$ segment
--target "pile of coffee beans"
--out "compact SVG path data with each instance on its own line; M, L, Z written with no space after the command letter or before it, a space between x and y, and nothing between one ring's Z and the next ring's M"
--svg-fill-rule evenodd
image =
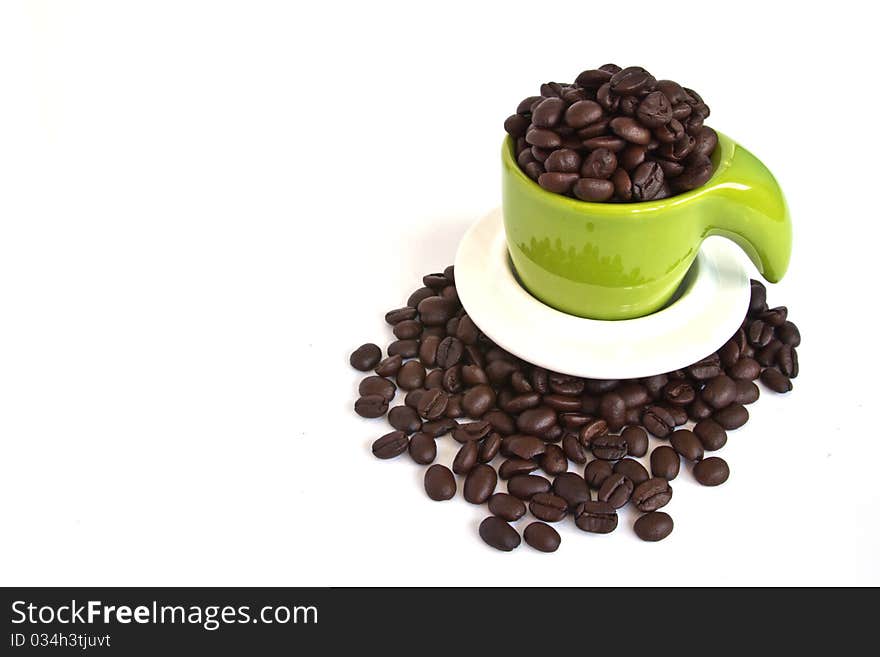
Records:
M374 373L360 381L355 411L366 419L386 416L393 430L376 439L371 450L378 459L390 459L405 454L425 467L424 488L430 500L452 500L460 489L466 502L487 506L491 515L480 524L479 535L489 545L505 552L520 546L521 536L511 524L529 513L536 518L522 533L526 543L538 551L555 552L562 539L549 524L570 518L582 531L603 534L616 530L619 509L630 503L642 514L634 524L635 535L646 541L660 541L671 533L674 521L665 511L683 461L691 466L695 480L706 487L723 484L729 477L728 463L716 456L705 456L725 446L729 432L741 427L750 419L746 406L760 398L759 382L776 393L788 393L798 372L799 329L789 320L786 307L767 307L765 286L752 280L750 306L741 327L718 351L683 369L638 379L598 380L560 374L527 363L497 346L476 326L458 300L453 267L427 276L405 305L384 315L396 338L388 347L385 358L377 345L364 344L350 355L350 364L358 370ZM436 463L436 441L447 435L461 446L450 465ZM664 442L649 453L649 434ZM392 406L399 390L404 403ZM506 492L499 490L499 479L506 483Z
M540 86L540 95L526 97L504 124L505 131L515 140L515 156L521 169L546 190L592 202L635 202L661 199L699 187L708 181L714 171L710 158L717 144L717 134L703 123L711 112L698 93L670 80L658 80L643 68L607 64L597 69L583 71L571 85L549 82Z

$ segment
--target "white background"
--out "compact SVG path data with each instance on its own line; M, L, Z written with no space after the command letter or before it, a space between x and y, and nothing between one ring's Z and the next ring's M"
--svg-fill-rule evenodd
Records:
M876 24L861 8L867 3L706 3L659 8L656 3L458 3L84 2L3 2L0 15L0 583L105 585L880 584L876 323L878 107ZM524 545L511 555L492 551L475 536L484 511L461 500L433 504L423 494L420 468L406 458L379 462L368 449L386 425L359 419L351 410L359 375L347 366L348 352L363 341L388 342L383 313L402 304L423 275L451 263L459 237L471 222L499 203L499 151L503 119L544 80L564 80L608 61L641 65L697 89L713 109L709 124L740 141L766 161L786 191L795 224L794 254L788 276L768 292L771 305L786 304L802 332L801 376L786 399L765 393L722 452L733 473L721 488L701 489L686 470L674 483L675 532L661 544L644 544L634 537L628 512L613 536L589 536L564 523L560 551L544 556ZM454 454L447 437L441 461Z

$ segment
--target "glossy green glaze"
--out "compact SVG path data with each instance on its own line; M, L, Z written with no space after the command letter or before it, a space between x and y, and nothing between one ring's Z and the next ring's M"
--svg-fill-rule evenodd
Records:
M785 199L773 175L754 155L721 133L713 158L715 171L711 179L699 189L659 201L636 203L589 203L547 192L525 175L515 162L512 140L506 138L502 152L503 169L502 200L507 242L514 266L525 287L540 300L567 313L598 319L626 319L645 315L660 309L676 291L707 235L725 235L742 247L765 278L772 283L781 279L788 267L792 240L791 222Z

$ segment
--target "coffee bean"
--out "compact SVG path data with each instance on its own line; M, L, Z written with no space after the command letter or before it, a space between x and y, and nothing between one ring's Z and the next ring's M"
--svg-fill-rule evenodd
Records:
M441 389L435 388L427 390L420 397L417 406L418 414L425 419L432 420L442 417L446 410L449 398L447 394Z
M682 138L685 134L685 127L678 119L672 118L668 123L660 127L654 128L653 133L654 137L661 143L672 143Z
M396 391L395 385L389 380L383 377L377 376L370 376L363 379L359 385L358 391L361 396L379 395L386 401L390 401L394 398Z
M384 459L389 459L397 456L408 450L409 442L409 438L402 431L395 431L384 435L375 441L372 445L372 452L377 458Z
M570 472L563 472L556 477L553 482L552 487L553 493L566 501L570 509L575 509L580 503L590 500L590 493L586 481L576 473Z
M528 130L525 136L526 142L532 145L540 148L553 149L560 147L562 143L560 136L552 130L545 128L531 126Z
M563 519L567 515L568 505L566 500L559 496L549 493L536 493L531 498L529 505L530 512L537 518L546 522L557 522Z
M631 117L624 116L615 118L610 121L609 126L613 132L630 143L642 145L648 144L651 140L652 134L650 130Z
M755 356L755 358L759 364L765 367L769 367L775 363L778 354L783 345L781 341L774 338L764 347L758 350Z
M510 378L511 375L519 369L516 364L506 360L494 360L487 365L484 369L491 383L499 386L506 383Z
M789 345L784 344L779 350L776 357L776 364L781 373L790 378L796 378L799 372L799 366L797 352L794 348Z
M425 390L443 390L443 371L439 369L429 370L427 374L423 385Z
M630 498L633 491L633 482L624 475L619 473L612 473L603 482L599 489L597 496L599 501L607 502L617 509L623 507Z
M596 419L583 426L580 432L579 437L581 444L585 447L589 447L596 438L607 433L608 429L607 423L604 420Z
M451 410L454 397L458 397L460 405L461 398L458 394L463 388L462 371L462 366L455 365L444 370L441 379L442 388L451 394L447 407L447 415L452 415Z
M469 389L463 394L462 401L462 408L469 417L476 419L480 418L494 405L496 397L495 393L492 387L488 385L482 384Z
M747 333L750 344L757 348L765 347L774 337L773 327L769 324L764 322L763 320L757 319L750 324Z
M703 419L694 426L693 431L706 451L716 451L722 448L727 442L727 437L726 430L713 419Z
M409 453L412 459L417 463L424 465L432 463L436 457L437 451L436 443L433 437L425 433L420 432L413 435L410 440L409 447Z
M660 511L653 511L638 518L634 524L634 530L636 534L641 540L653 542L662 540L671 534L673 527L673 520L667 513Z
M546 445L545 453L540 458L540 464L545 473L552 476L568 471L568 461L561 447L554 444Z
M656 79L644 69L640 67L635 66L631 67L627 67L616 73L611 77L610 82L611 90L616 94L638 95L644 92L653 90L656 85Z
M448 418L442 418L432 421L423 423L422 427L422 431L435 438L449 433L458 427L458 423L454 419Z
M754 382L747 380L736 380L737 392L736 402L745 405L753 403L760 397L760 391L758 387Z
M666 479L657 477L649 479L636 486L632 494L632 501L639 510L645 512L651 512L663 507L671 500L673 492L671 487Z
M693 431L685 429L674 431L669 439L672 447L681 456L691 461L698 461L702 459L704 451L702 444Z
M610 503L599 501L585 501L576 508L575 513L575 524L580 529L587 532L603 534L609 533L616 529L618 522L618 515L614 507Z
M659 438L665 438L673 431L676 424L674 419L667 409L656 405L646 407L642 414L642 424L650 433Z
M599 104L592 100L583 100L573 103L565 112L564 118L566 124L573 128L578 129L582 128L601 119L604 113L602 108Z
M619 168L612 174L611 181L614 187L614 193L618 200L625 201L631 200L632 196L632 182L630 177L626 170Z
M663 171L656 162L644 162L635 169L631 175L632 183L632 196L635 201L647 201L656 197L663 186L664 180Z
M581 464L586 463L587 457L583 447L580 442L577 434L573 433L568 433L563 438L562 443L562 447L568 459L576 463Z
M709 457L694 465L694 476L699 483L705 486L716 486L725 483L729 476L729 466L722 458L716 457Z
M416 320L406 320L394 325L393 332L396 337L400 339L413 339L419 337L422 331L422 324Z
M596 459L587 464L584 473L584 478L590 488L599 489L606 479L613 474L613 468L606 460Z
M684 406L693 402L696 396L696 392L693 385L686 381L680 380L674 380L667 383L663 390L664 399L671 404L678 406Z
M542 436L554 426L557 420L555 411L551 408L544 406L529 409L520 414L516 422L518 429L524 433L536 436Z
M375 418L383 416L388 411L388 403L386 399L380 395L371 395L361 396L355 403L354 408L357 414L365 418Z
M721 409L736 401L737 393L737 389L736 384L733 379L725 375L720 375L708 381L701 394L703 399L711 406L716 409Z
M507 486L508 492L518 498L525 500L529 500L536 494L549 492L551 488L551 483L543 477L537 475L525 474L518 474L511 477L508 481Z
M790 321L787 321L775 331L779 340L783 343L797 348L800 345L801 339L800 333L798 327Z
M611 181L594 178L582 178L575 181L570 189L578 199L589 202L601 202L606 201L612 197L614 193L614 185Z
M793 387L791 380L775 368L766 368L761 375L761 382L771 390L778 393L785 393L791 391Z
M415 307L408 307L410 306L388 311L385 315L385 322L392 326L400 322L414 319L417 315L417 311Z
M559 194L566 194L572 190L579 177L577 173L549 172L541 174L538 178L538 184L548 191Z
M435 296L435 291L428 287L422 287L413 292L410 296L406 305L416 310L421 301L430 297ZM412 317L408 317L408 319L412 319Z
M665 407L673 419L675 425L678 426L684 425L688 420L688 416L687 412L684 408L677 406L670 406Z
M750 281L751 291L750 303L749 305L748 314L753 315L762 312L767 309L766 296L766 287L760 282L753 279Z
M482 420L463 424L460 424L452 433L453 438L460 443L464 443L474 441L478 441L486 437L491 431L491 425L486 421Z
M728 369L729 376L735 379L752 381L758 378L761 372L761 366L754 358L742 358Z
M578 75L575 81L576 84L586 89L590 89L594 90L611 80L612 72L600 69L592 69L584 71Z
M607 434L594 437L590 443L591 450L596 457L603 460L617 460L626 456L627 452L627 444L625 438L621 435Z
M713 415L713 419L725 429L732 430L739 428L745 424L749 418L749 413L745 407L738 403L734 403L717 412Z
M388 414L388 420L390 425L394 428L409 434L415 433L421 429L422 423L418 413L407 405L393 407Z
M478 460L483 463L489 463L499 453L502 440L501 436L497 433L492 433L484 439L480 445L478 456Z
M583 161L580 171L581 177L587 179L608 179L617 168L618 162L615 153L606 148L597 148L590 153Z
M377 345L370 343L366 343L357 348L350 356L349 360L352 367L361 371L368 371L374 368L380 362L382 355L381 349Z
M703 359L697 363L693 364L686 368L686 372L690 377L699 381L705 381L723 374L720 359L716 354Z
M464 475L470 472L473 467L477 464L479 447L477 441L470 441L462 444L453 461L452 469L455 474Z
M482 521L479 527L479 535L485 543L494 548L503 551L511 551L520 545L521 540L519 535L515 529L499 517L493 516L489 516Z
M482 419L489 422L493 430L503 435L509 435L514 433L516 429L514 420L506 413L496 409L485 414Z
M622 431L621 435L626 444L627 450L627 454L638 457L644 456L647 452L649 444L647 432L640 426L629 426Z
M507 521L512 522L517 520L525 514L526 510L526 506L522 501L511 495L504 493L495 493L489 498L488 507L491 513Z
M615 392L609 392L602 396L599 406L600 415L605 420L609 430L614 431L619 431L625 425L626 411L626 404L623 398Z
M418 354L419 346L419 340L413 339L407 340L397 340L391 343L388 347L388 352L390 356L399 355L405 358L410 358L414 357Z
M419 361L408 361L401 366L397 376L397 382L401 389L406 390L412 390L421 387L424 382L426 374L425 368Z
M425 367L433 367L436 363L437 350L442 338L438 336L430 335L432 336L423 336L423 337L420 343L418 354L419 360Z
M694 401L688 408L688 418L696 422L703 419L711 417L715 410L698 397Z
M542 522L533 522L524 529L523 538L527 544L537 550L548 553L556 551L561 543L561 538L556 530Z
M498 473L501 479L508 480L517 475L530 473L538 468L538 464L532 460L527 460L513 457L504 461L499 468Z
M396 376L403 362L403 357L399 354L397 355L389 356L381 361L374 370L377 375L384 378L385 377Z
M497 473L491 466L478 463L471 468L466 477L464 485L464 496L467 501L474 504L482 504L491 496L497 483Z
M626 458L619 461L614 465L613 472L624 475L631 480L636 487L650 478L649 474L642 464L635 460L630 458Z
M523 459L532 459L544 454L547 446L545 442L535 436L522 434L516 434L502 438L501 453L508 457L515 457Z
M569 173L576 173L580 170L582 161L581 155L573 149L562 148L555 151L548 156L544 163L545 170L548 172Z
M669 481L676 478L680 469L680 458L678 453L671 447L664 445L654 449L650 457L651 471L654 477L661 477Z
M638 107L636 114L639 121L645 126L652 128L663 126L672 119L672 106L665 94L660 91L655 91L646 95L642 100Z
M449 336L443 339L439 344L437 349L436 360L438 366L445 369L455 366L460 362L464 352L464 344L457 338Z
M533 125L544 128L551 128L557 125L560 121L566 109L566 103L560 98L547 98L539 102L533 109L531 119Z
M455 478L452 472L445 466L439 464L435 464L427 468L424 479L424 487L429 498L435 501L443 501L451 499L455 496L457 487Z

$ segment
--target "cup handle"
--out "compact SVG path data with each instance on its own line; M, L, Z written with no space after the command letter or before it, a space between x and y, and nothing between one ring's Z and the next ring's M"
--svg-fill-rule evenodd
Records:
M788 208L782 191L773 175L761 161L746 149L731 140L722 138L724 142L717 168L717 173L706 187L705 194L714 200L711 211L706 213L704 236L719 235L729 238L742 248L765 279L772 283L778 282L785 274L790 261L792 242L792 227Z

